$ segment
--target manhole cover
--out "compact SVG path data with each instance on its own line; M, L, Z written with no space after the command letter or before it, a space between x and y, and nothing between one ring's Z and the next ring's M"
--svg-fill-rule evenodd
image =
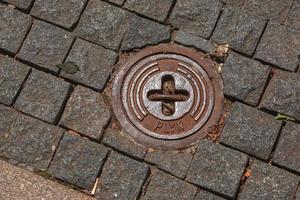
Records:
M174 149L183 148L196 142L207 134L207 129L219 122L223 108L223 96L222 92L223 88L221 78L212 61L204 57L204 55L193 50L176 45L159 45L159 46L148 48L138 53L119 69L119 71L115 78L113 86L114 108L115 113L121 124L130 135L138 142L154 148L167 149Z

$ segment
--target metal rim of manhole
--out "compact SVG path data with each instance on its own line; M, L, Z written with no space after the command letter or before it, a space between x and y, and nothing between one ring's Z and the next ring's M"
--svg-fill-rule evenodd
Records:
M127 133L131 135L137 142L153 148L164 149L179 149L187 147L195 143L206 136L210 127L217 125L219 123L223 109L223 85L221 77L213 62L203 54L194 50L181 46L173 44L164 44L153 47L149 47L142 50L129 59L119 70L115 77L113 84L113 105L114 111L118 120Z

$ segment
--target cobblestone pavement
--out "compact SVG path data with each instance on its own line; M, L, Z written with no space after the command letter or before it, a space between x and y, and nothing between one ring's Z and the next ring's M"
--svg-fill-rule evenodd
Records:
M299 65L300 47L300 0L71 0L0 0L0 191L0 199L96 199L107 200L118 199L173 200L240 199L287 200L300 199L300 69ZM225 97L224 126L217 137L208 137L192 147L184 150L160 151L136 144L120 126L111 108L111 81L117 68L132 53L147 46L156 45L160 43L176 43L205 53L215 61L222 73ZM73 74L66 73L55 66L68 62L75 62L80 70ZM220 44L229 44L230 52L226 59L217 59L214 54ZM80 192L72 191L66 188L70 187ZM284 120L277 119L279 113Z

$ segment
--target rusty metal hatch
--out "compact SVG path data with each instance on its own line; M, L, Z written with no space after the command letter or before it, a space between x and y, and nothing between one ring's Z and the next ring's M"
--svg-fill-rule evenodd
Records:
M126 64L120 68L114 80L113 87L113 107L117 118L127 133L131 135L136 141L152 148L167 149L180 149L196 143L200 139L206 136L208 128L218 123L222 114L223 106L223 86L221 78L213 62L207 58L203 54L184 47L172 44L166 44L144 49L128 60Z

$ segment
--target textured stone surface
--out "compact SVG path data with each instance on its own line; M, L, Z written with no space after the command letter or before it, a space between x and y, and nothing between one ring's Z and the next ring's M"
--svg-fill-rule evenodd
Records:
M226 61L224 65L222 74L224 86L224 94L235 98L245 102L254 106L257 104L262 94L268 78L270 71L270 67L269 67L258 62L242 56L236 53L231 52Z
M20 47L31 25L31 17L22 13L21 12L17 10L0 4L0 49L4 50L11 53L16 53Z
M123 152L124 153L129 155L140 159L144 159L144 157L147 151L147 148L143 146L138 144L139 143L134 142L134 140L130 138L121 131L116 130L116 129L109 128L105 131L105 135L102 141L102 143L113 148Z
M0 149L5 145L7 145L7 141L10 133L11 131L11 127L14 122L16 119L18 115L18 113L14 110L10 108L0 104Z
M217 0L178 0L174 8L170 18L170 22L176 27L180 28L184 31L188 32L207 38L209 37L212 31L217 20L222 7L222 3Z
M55 177L59 179L70 183L77 186L87 189L91 189L93 186L97 176L99 172L102 167L108 151L105 147L101 145L83 138L79 136L69 134L65 134L62 139L57 150L49 169L50 174Z
M123 4L125 0L108 0L108 1L118 5L120 6L123 5Z
M174 0L127 0L124 6L126 8L132 11L139 13L155 20L163 22L165 21L170 9L172 4Z
M235 7L227 6L222 13L215 30L212 36L212 40L216 42L221 44L228 43L231 48L235 50L249 55L253 54L262 33L266 22L260 19L250 15L243 11Z
M266 62L273 64L281 68L291 71L295 71L298 65L299 61L298 56L300 53L300 33L287 28L276 23L269 23L263 36L259 44L256 52L255 57Z
M71 45L73 38L70 33L53 25L40 21L34 21L33 25L28 35L23 44L19 53L18 54L18 58L34 64L46 69L54 72L58 72L56 65L62 63Z
M96 192L96 197L102 200L125 199L137 199L147 175L150 168L146 165L114 152L110 156L105 164L100 177L98 186Z
M43 170L47 168L49 164L63 132L63 129L53 126L41 121L28 116L22 115L20 114L11 126L10 132L6 142L0 149L0 155L17 161L23 163L25 163L37 169Z
M66 99L70 88L70 84L58 78L46 73L35 70L32 70L31 74L26 82L24 87L16 101L15 108L23 112L43 120L47 121L51 123L55 123L64 103Z
M212 53L215 49L215 45L211 42L203 38L183 31L178 31L174 39L175 42L183 45L188 47L192 47L203 51L208 53Z
M54 0L36 0L33 7L31 11L31 14L37 17L50 22L57 24L66 28L71 28L78 20L82 11L87 0L74 0L70 1L60 0L52 1Z
M148 152L145 158L145 160L166 171L173 174L178 177L183 179L186 175L187 171L192 159L192 154L188 152L168 151L151 151L149 152Z
M68 56L67 57L65 63L70 61L76 63L79 67L79 71L73 74L69 74L61 71L61 76L71 80L88 86L93 88L97 90L102 90L104 87L109 77L117 57L116 53L112 51L99 46L80 39L76 39L75 43L74 43Z
M215 144L206 140L202 140L200 143L188 172L186 180L206 189L210 190L230 198L234 198L236 196L239 186L240 181L247 163L247 156L239 152L223 146L219 144Z
M224 200L224 199L218 196L204 190L201 190L196 196L194 200Z
M77 86L73 92L68 102L63 114L60 124L68 128L80 133L84 135L98 140L101 137L103 130L108 123L110 119L111 115L108 107L104 102L102 95L82 86Z
M291 4L292 0L246 0L245 4L243 8L253 15L257 16L264 19L268 19L275 20L280 22L284 21Z
M260 111L254 108L235 102L229 116L225 122L225 126L221 136L221 142L225 144L245 152L249 154L260 158L266 160L269 158L271 152L274 145L281 126L281 122L275 120L273 116L266 113Z
M136 48L140 48L145 46L148 45L154 45L164 41L167 41L170 37L170 31L168 27L160 24L156 22L151 21L147 19L139 17L133 14L130 15L130 16L128 28L123 40L121 48L123 50L128 50Z
M111 49L117 50L121 42L123 36L126 30L126 12L120 8L111 5L105 2L97 0L90 0L88 5L81 17L80 21L75 30L75 33L81 37L98 44Z
M16 97L18 92L19 91L22 84L28 74L30 70L30 68L29 67L25 65L15 61L11 58L0 55L0 102L7 105L11 105Z
M1 200L12 200L10 199L19 200L42 200L40 199L55 200L61 199L68 200L94 200L90 197L53 181L48 180L40 176L26 170L18 168L3 161L0 161L0 181Z
M285 23L286 24L292 28L299 30L300 30L300 0L294 0L293 4L290 10Z
M21 9L25 10L29 9L34 0L3 0L8 3L16 6Z
M300 188L299 186L296 194L295 199L296 200L300 200Z
M264 95L260 106L267 109L277 112L285 114L300 120L300 76L294 73L285 72L277 70L274 75L269 84L266 90Z
M256 199L267 200L271 199L274 200L288 200L292 199L297 187L300 178L295 175L281 169L272 166L262 162L255 161L251 168L252 174L247 180L242 192L239 196L239 200L258 200Z
M147 189L145 196L144 195L143 200L169 200L186 199L186 200L194 198L196 191L197 188L194 186L181 180L160 171L156 171L151 175L150 182Z
M242 7L244 4L245 0L221 0L222 2L228 5L232 5L238 7Z
M300 145L299 147L300 139L300 124L296 124L290 122L284 127L282 132L272 160L273 160L273 163L286 168L298 172L296 173L300 173Z

